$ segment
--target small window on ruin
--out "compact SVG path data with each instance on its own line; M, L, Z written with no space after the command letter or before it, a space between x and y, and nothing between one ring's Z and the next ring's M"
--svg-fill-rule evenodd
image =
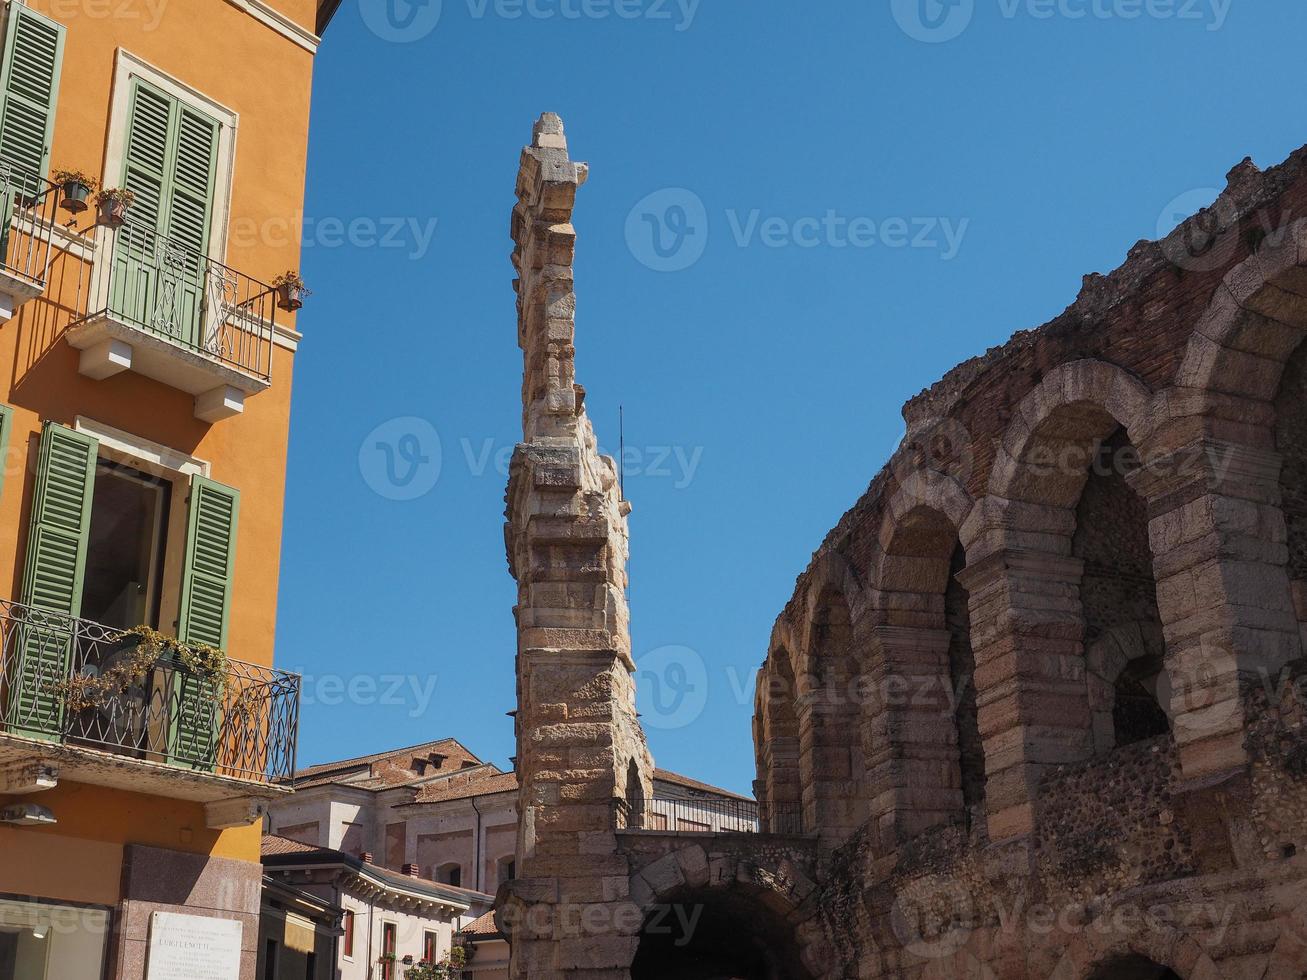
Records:
M1116 681L1113 717L1116 747L1120 747L1164 735L1169 731L1169 720L1158 699L1159 681L1162 674L1162 658L1149 656L1137 659L1126 665Z

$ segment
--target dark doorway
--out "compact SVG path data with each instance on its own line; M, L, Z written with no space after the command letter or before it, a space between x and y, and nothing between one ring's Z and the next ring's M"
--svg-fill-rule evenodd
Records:
M1181 980L1178 974L1169 968L1158 964L1144 956L1131 955L1111 960L1099 967L1092 975L1091 980Z
M799 958L790 927L755 894L739 889L704 889L682 893L655 908L647 915L639 949L631 971L632 980L806 980L810 976Z

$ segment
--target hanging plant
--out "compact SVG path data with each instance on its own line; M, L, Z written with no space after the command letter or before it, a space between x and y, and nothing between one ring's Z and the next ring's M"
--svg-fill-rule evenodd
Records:
M97 219L97 224L113 228L119 228L126 220L127 211L135 199L135 195L133 191L123 188L109 188L100 191L95 198L98 210Z
M97 184L96 179L80 170L61 170L54 171L53 182L61 191L60 208L75 214L83 212L88 208L87 200Z
M206 698L216 704L221 702L230 679L230 662L224 652L206 644L186 644L146 626L137 626L120 633L112 639L119 645L120 655L97 675L80 674L49 685L49 689L63 700L69 710L75 712L106 705L122 697L132 688L144 684L153 670L161 666L176 666L209 682L204 686Z
M277 306L285 312L294 312L302 307L304 298L311 294L304 282L297 271L291 270L277 276L273 281L272 285L277 296Z

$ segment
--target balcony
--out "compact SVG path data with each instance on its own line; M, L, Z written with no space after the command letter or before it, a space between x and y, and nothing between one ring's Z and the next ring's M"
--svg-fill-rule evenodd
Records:
M239 661L227 661L220 673L203 673L173 659L133 656L140 638L96 623L0 600L0 794L24 794L50 788L59 778L205 803L211 827L242 826L261 816L267 800L282 794L295 768L300 681L299 676Z
M95 259L78 290L77 314L66 334L69 344L80 351L80 374L102 380L129 370L195 396L194 416L211 423L241 413L246 398L270 386L275 329L276 295L273 288L157 232L127 223L115 228L99 227Z
M785 835L802 835L801 803L774 804L765 827L760 825L759 805L752 800L670 797L658 796L633 803L620 799L613 800L617 830L624 832L648 832L658 834L752 834L760 832Z
M22 304L42 294L46 288L54 240L63 233L56 221L57 189L45 179L0 159L0 322L8 321Z

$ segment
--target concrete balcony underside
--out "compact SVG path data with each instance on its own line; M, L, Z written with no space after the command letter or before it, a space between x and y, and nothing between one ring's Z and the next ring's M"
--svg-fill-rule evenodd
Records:
M183 769L174 765L84 746L57 743L0 732L0 794L21 795L25 801L40 801L39 792L63 781L100 786L130 792L205 804L209 828L245 826L261 818L269 801L288 795L290 788L216 773ZM38 773L46 774L38 782Z
M239 414L243 411L245 397L264 391L270 386L269 381L205 353L185 347L164 335L136 325L110 311L103 311L92 315L68 328L66 335L69 345L82 352L78 371L85 376L101 380L129 370L195 396L195 417L212 422Z
M12 318L18 307L42 294L44 288L42 284L23 275L0 266L0 322L5 322Z

